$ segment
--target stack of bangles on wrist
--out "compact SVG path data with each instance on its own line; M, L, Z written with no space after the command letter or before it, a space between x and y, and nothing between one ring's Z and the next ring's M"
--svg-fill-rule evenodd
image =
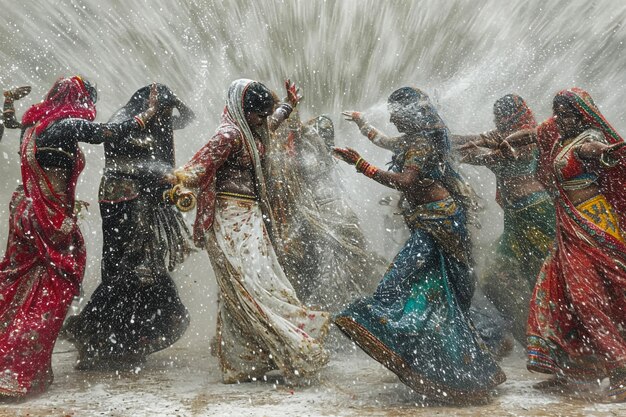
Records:
M361 172L362 173L366 176L370 178L373 178L379 170L378 168L365 161L363 158L359 158L356 162L355 165L357 172Z

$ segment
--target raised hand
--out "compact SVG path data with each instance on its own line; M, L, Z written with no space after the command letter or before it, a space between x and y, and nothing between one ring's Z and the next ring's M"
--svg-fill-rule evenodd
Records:
M355 165L361 158L360 154L356 150L349 148L345 148L333 147L332 152L333 156L351 165Z
M285 82L285 86L287 94L286 100L291 106L295 108L299 102L303 99L303 96L299 94L300 89L296 85L296 84L291 82L289 78Z
M148 107L156 109L158 106L158 94L157 87L156 83L152 83L150 90L150 92L148 102Z
M3 92L4 97L10 98L15 100L19 100L27 95L31 92L31 87L29 86L23 86L21 87L17 87L13 89L5 91Z
M361 112L357 111L343 111L342 114L344 116L345 120L354 122L358 124L363 120L363 117Z

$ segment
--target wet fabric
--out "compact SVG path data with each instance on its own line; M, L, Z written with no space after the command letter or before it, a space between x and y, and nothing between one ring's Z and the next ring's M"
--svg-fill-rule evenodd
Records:
M22 118L22 122L23 126L28 127L37 124L35 128L35 134L38 135L45 131L48 126L59 120L71 118L83 119L89 121L94 121L96 114L95 104L92 100L87 90L83 81L79 76L68 78L61 78L54 85L43 101L30 107L24 114Z
M50 180L36 160L36 146L35 127L26 131L21 150L22 185L14 192L9 208L9 233L6 251L0 267L0 396L19 397L44 391L52 382L51 356L55 342L72 299L78 295L86 264L86 255L83 237L79 229L74 211L76 181L84 166L84 158L79 149L74 167L67 179L67 188L61 193L52 191Z
M506 378L467 317L475 285L474 276L468 263L448 252L444 242L442 230L448 230L447 239L466 240L464 213L451 198L416 207L423 215L418 227L412 227L411 236L392 263L373 296L359 299L335 317L336 324L367 353L398 375L402 381L427 399L449 402L470 402L486 400L490 389L503 382Z
M558 195L556 206L557 233L556 246L540 272L531 303L528 325L528 369L535 371L554 374L572 381L591 381L609 376L613 387L617 387L609 396L624 397L623 385L626 366L626 339L622 330L626 327L626 248L619 236L623 237L624 213L621 209L624 198L624 188L616 186L623 178L626 166L622 160L613 168L595 171L601 191L598 199L617 224L612 225L619 231L617 239L605 218L598 216L597 220L586 212L589 201L577 207L568 199L555 172L564 165L557 162L565 156L563 151L570 142L563 143L553 118L538 128L538 141L542 149L543 167L552 167L549 184ZM571 89L558 93L569 99L589 126L602 132L608 144L623 141L603 117L587 93L579 89ZM573 139L572 143L589 135L585 133ZM575 152L575 147L570 147L571 152Z
M289 379L312 376L328 362L328 354L321 344L328 331L329 319L328 313L308 309L302 305L278 262L266 229L259 205L256 201L218 195L213 229L213 233L207 235L207 247L220 291L216 347L224 382L229 383L249 381L261 378L267 372L278 369Z
M281 264L301 300L306 304L318 306L325 310L338 312L347 306L348 301L373 290L376 280L384 273L387 263L379 256L368 249L366 240L361 229L359 219L342 196L344 192L336 175L337 164L330 154L330 149L316 130L301 123L298 113L294 111L289 118L272 137L265 162L268 174L268 192L275 222L273 229L275 248Z
M254 81L242 79L232 83L229 89L227 102L218 131L176 175L183 183L198 189L198 205L194 233L195 244L201 247L207 247L220 289L220 301L216 352L222 366L223 379L226 383L249 381L269 369L280 369L287 379L314 373L327 362L327 354L322 345L328 327L329 317L327 313L306 309L296 295L276 257L267 228L273 226L271 213L261 159L262 155L243 113L242 105L246 90ZM256 195L249 199L227 197L216 193L216 178L220 173L219 169L230 160L245 157L247 167L254 171Z
M513 335L523 345L526 341L526 330L530 300L540 268L553 245L555 230L555 212L551 197L545 192L536 192L516 204L504 208L504 230L497 242L481 279L481 286L485 294L501 313L511 322Z
M115 366L115 362L133 358L138 359L171 345L181 337L189 325L189 315L178 295L177 289L166 265L168 258L171 268L184 260L189 251L188 243L189 233L179 212L154 195L144 193L131 201L115 203L100 203L103 237L102 281L78 316L69 319L65 332L79 350L79 367L88 368L92 366Z
M169 273L188 256L191 250L189 240L191 236L180 212L163 200L163 193L171 187L163 182L163 177L175 167L173 128L182 128L194 117L166 86L158 84L157 90L159 97L159 109L152 119L146 122L144 129L125 135L123 142L105 142L105 168L100 187L99 196L102 221L103 245L101 265L101 282L79 315L68 320L65 333L79 349L79 368L94 366L112 367L117 362L130 358L140 359L151 353L168 347L180 338L189 325L189 315L178 295L175 283ZM121 123L147 108L150 85L138 90L125 105L112 116L108 124ZM182 108L181 116L175 118L170 114L178 106Z

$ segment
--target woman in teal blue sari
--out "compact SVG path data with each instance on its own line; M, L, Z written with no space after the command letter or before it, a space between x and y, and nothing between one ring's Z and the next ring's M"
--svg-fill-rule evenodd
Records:
M463 183L450 162L448 131L424 92L407 87L395 91L389 98L390 120L402 135L392 139L362 121L359 113L353 112L343 113L355 121L372 142L394 152L392 171L383 171L366 162L355 150L334 148L336 157L356 166L357 171L386 186L400 190L403 194L403 215L412 234L392 263L373 296L359 299L334 318L338 327L367 353L399 376L401 381L423 396L426 401L439 401L458 404L482 403L488 400L490 391L505 380L505 376L471 323L469 311L475 284L471 258L471 246L466 224L473 202L470 189Z

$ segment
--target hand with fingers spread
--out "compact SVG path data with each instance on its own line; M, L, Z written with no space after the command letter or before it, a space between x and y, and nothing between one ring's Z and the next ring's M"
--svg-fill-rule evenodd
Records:
M333 156L351 165L355 165L359 159L362 159L359 153L355 150L351 148L347 148L333 147L332 150Z
M142 113L135 116L134 117L141 129L145 129L146 123L155 115L158 108L158 98L157 85L156 83L152 83L148 100L148 106L147 110Z
M365 123L365 119L361 112L357 111L343 111L342 114L344 116L345 120L354 122L360 129Z
M295 83L292 83L290 79L285 80L285 85L287 96L284 101L288 103L294 108L295 108L299 102L304 98L299 94L300 90Z
M29 86L24 86L20 87L17 87L10 90L4 91L3 96L4 94L4 97L9 99L18 100L24 97L30 93L31 91L31 87Z
M333 147L332 150L333 156L351 165L355 165L357 172L361 172L366 176L371 178L375 176L379 169L372 165L363 159L357 151L351 148L345 148Z

